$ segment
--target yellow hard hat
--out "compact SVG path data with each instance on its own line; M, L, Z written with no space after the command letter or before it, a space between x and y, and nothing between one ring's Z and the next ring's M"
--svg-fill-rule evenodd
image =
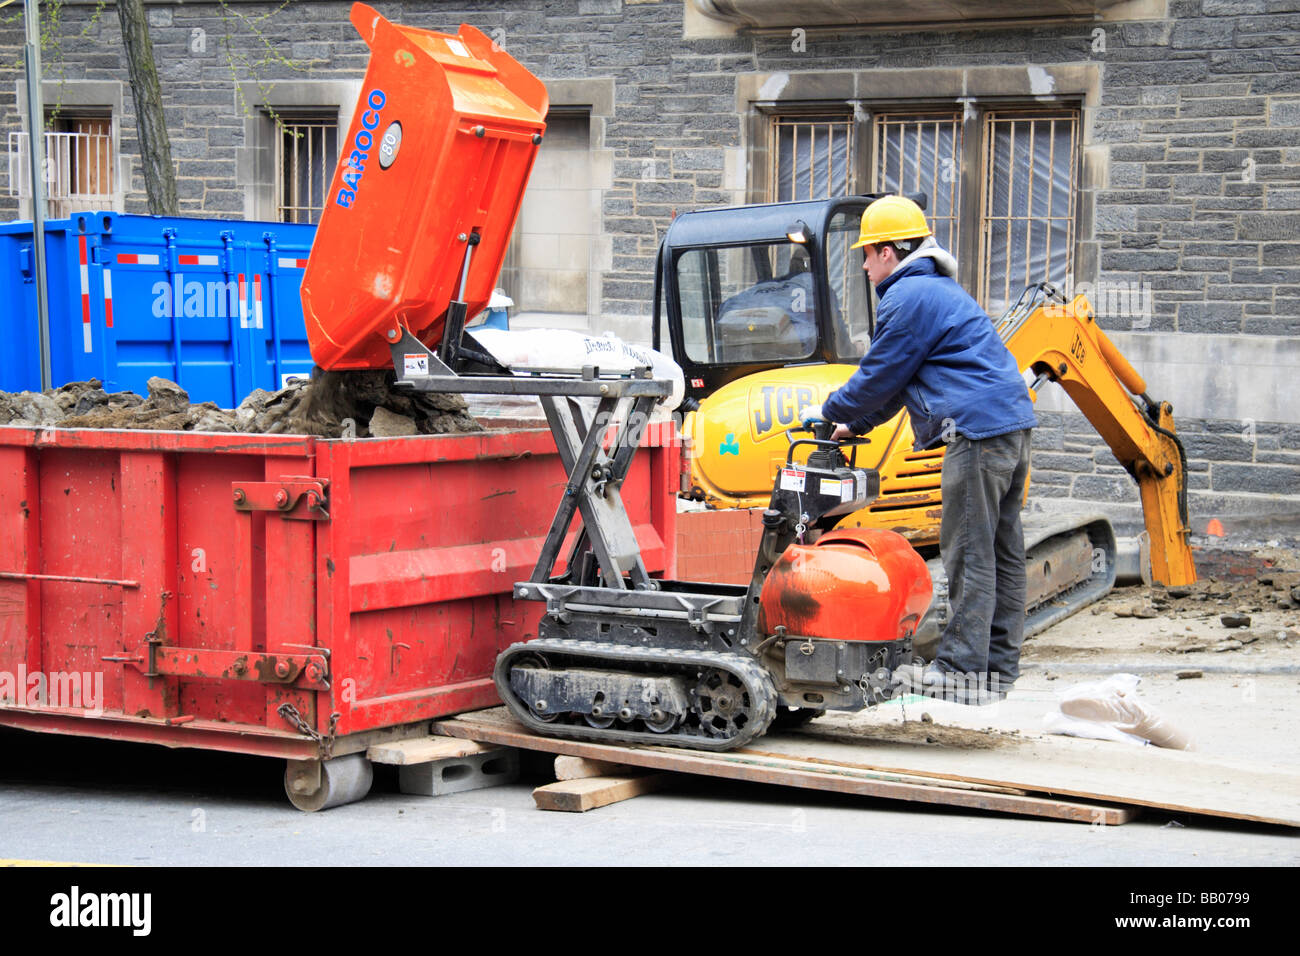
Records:
M859 240L850 248L858 248L869 243L873 244L913 238L927 237L932 234L922 210L915 202L902 196L885 196L876 200L869 205L862 215Z

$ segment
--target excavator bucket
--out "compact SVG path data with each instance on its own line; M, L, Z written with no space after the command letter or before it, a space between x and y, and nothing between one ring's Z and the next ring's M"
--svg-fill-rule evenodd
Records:
M395 25L365 4L355 3L350 20L371 49L371 60L331 184L300 292L313 360L324 369L390 368L390 343L400 339L402 326L436 351L449 302L460 299L471 317L485 307L494 288L544 129L548 102L545 85L483 33L466 24L450 35Z

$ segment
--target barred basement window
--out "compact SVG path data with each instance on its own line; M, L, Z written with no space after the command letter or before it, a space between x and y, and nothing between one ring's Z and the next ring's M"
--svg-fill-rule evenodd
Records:
M961 115L955 112L928 115L879 114L874 123L875 141L874 192L904 193L923 192L929 197L926 213L936 240L960 259L960 235L958 224L961 206L961 165L963 141Z
M281 221L296 223L314 223L319 221L338 158L338 126L336 114L306 113L281 114L278 118L275 161L277 218Z
M1026 285L1045 280L1062 286L1072 272L1076 222L1079 115L1073 111L1047 114L991 112L984 119L985 164L987 173L981 217L980 256L982 261L980 299L991 314L998 315L1014 301Z
M772 201L778 202L816 199L850 194L854 189L852 161L853 151L853 124L850 116L841 114L774 116L772 123L772 141L774 145L770 182Z
M46 120L50 128L45 132L45 185L48 217L59 218L82 212L114 209L116 149L112 133L112 118L109 110L62 111ZM10 194L30 199L32 193L26 132L11 132L9 137L10 169Z

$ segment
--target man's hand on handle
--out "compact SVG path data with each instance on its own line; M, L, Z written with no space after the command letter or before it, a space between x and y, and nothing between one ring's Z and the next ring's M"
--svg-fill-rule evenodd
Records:
M800 413L800 422L805 425L815 422L826 421L821 404L804 406ZM854 437L854 433L845 425L837 423L835 429L831 436L832 440L838 441Z
M799 415L801 424L807 425L813 422L825 421L821 404L816 404L803 407L800 411Z

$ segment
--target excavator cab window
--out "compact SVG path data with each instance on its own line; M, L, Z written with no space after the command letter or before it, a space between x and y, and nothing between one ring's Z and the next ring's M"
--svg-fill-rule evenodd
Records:
M856 210L840 210L831 217L825 238L827 273L831 301L828 316L832 334L832 349L838 362L857 364L868 350L874 331L874 302L870 300L873 294L863 268L864 250L850 248L859 237L860 211Z
M694 362L731 365L752 362L797 362L811 359L817 347L814 277L806 249L792 242L687 249L675 261L681 306L683 339L688 358Z

